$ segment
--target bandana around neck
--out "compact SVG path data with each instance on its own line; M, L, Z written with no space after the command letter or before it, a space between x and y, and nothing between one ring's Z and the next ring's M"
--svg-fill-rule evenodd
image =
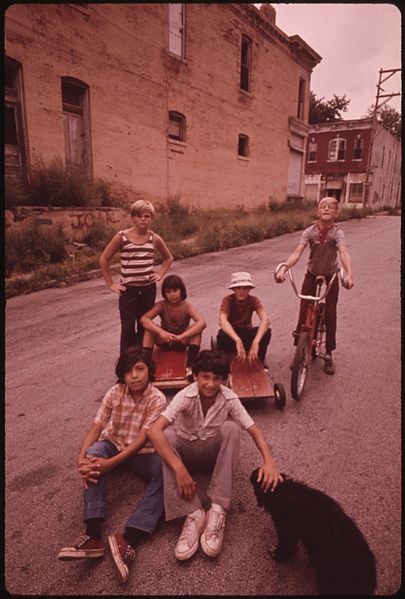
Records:
M326 242L328 235L329 231L331 230L334 225L333 224L326 228L321 227L319 223L317 223L317 226L319 234L319 239L321 244L323 244Z

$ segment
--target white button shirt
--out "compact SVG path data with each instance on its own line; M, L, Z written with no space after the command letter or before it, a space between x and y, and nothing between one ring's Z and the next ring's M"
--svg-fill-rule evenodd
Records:
M225 386L221 385L215 402L208 410L204 418L197 382L194 382L176 394L161 415L165 417L170 423L174 423L174 427L178 436L192 441L200 439L204 440L215 435L219 427L228 419L233 420L246 430L252 426L254 422L235 393Z

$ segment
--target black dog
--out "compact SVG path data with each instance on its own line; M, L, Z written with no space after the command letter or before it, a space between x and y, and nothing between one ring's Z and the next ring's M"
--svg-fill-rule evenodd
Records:
M278 537L278 545L273 554L273 558L279 561L285 560L294 555L299 540L301 540L316 574L319 594L324 595L372 595L376 586L376 575L375 558L360 530L351 518L346 515L338 503L329 496L298 481L294 481L283 474L284 482L279 484L274 491L264 492L257 481L258 469L252 472L250 477L256 496L258 505L264 507L272 517Z

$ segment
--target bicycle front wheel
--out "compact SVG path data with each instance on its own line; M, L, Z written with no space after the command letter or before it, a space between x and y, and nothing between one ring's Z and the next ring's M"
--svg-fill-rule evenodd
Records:
M309 332L303 332L300 336L296 349L292 367L291 386L291 392L293 399L298 400L300 399L303 393L309 369L309 365L310 363L308 347L309 341Z

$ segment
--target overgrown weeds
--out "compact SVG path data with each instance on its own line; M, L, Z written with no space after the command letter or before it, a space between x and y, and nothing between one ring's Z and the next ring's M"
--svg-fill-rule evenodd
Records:
M156 215L152 227L167 243L176 259L214 251L218 251L260 241L290 232L301 230L314 222L316 211L314 205L298 202L288 202L282 208L269 203L249 212L240 206L230 210L221 209L208 211L200 211L181 204L177 198L163 206L156 206ZM98 221L83 240L94 250L89 256L78 256L74 259L68 258L64 248L65 241L61 229L54 226L43 227L33 224L22 228L20 232L6 231L6 276L10 278L6 282L6 296L10 297L19 293L33 291L39 288L67 284L71 276L98 267L98 258L102 250L116 232L112 226ZM353 218L364 218L374 212L369 208L342 208L338 220L345 220Z
M31 169L29 182L23 183L5 179L5 188L6 208L11 209L18 205L29 205L55 207L78 206L110 206L118 204L111 192L110 183L98 178L95 182L90 181L84 169L78 166L66 167L61 158L57 156L47 164L40 156L36 160Z

